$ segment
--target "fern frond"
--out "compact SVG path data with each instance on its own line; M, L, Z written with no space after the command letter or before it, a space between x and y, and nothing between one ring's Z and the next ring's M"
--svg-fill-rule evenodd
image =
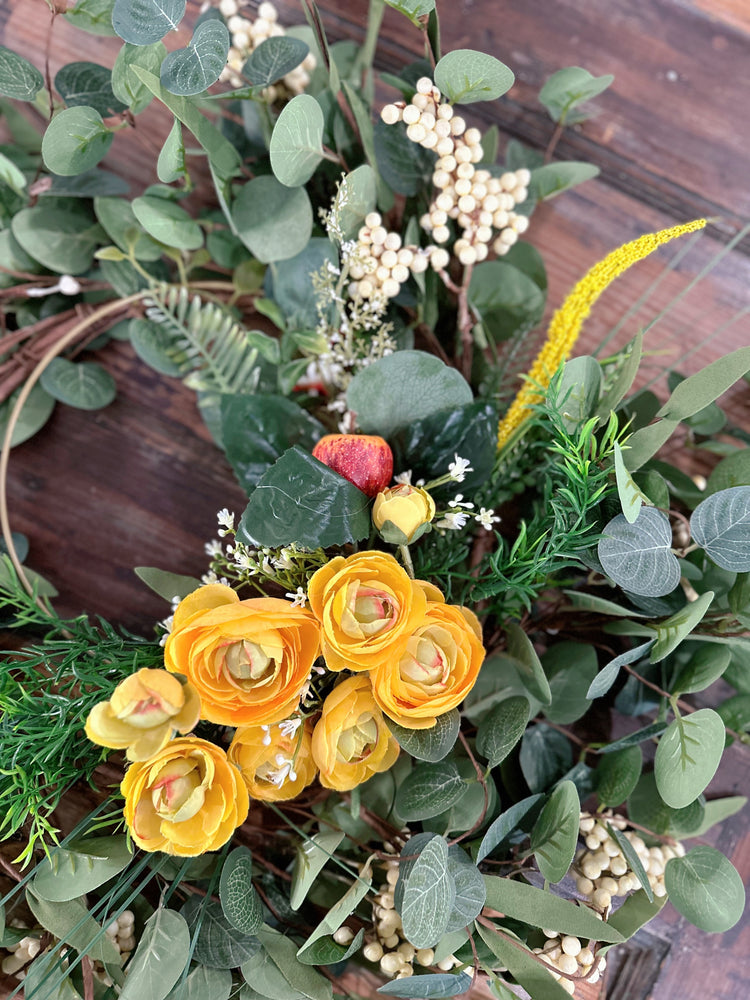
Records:
M261 373L259 356L275 361L278 356L278 342L259 331L248 331L224 308L213 302L205 302L197 295L190 296L186 286L158 285L147 301L146 317L167 332L171 339L170 354L180 369L180 373L190 387L200 392L229 394L252 393L257 387Z

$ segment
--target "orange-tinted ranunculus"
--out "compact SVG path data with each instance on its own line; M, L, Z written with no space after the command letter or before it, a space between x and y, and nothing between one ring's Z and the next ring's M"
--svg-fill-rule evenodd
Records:
M383 539L391 544L398 545L410 544L427 532L436 512L434 500L425 490L405 483L394 487L388 488L378 493L373 505L372 516L373 523Z
M202 718L215 723L236 726L270 724L287 718L298 706L300 694L319 651L319 627L312 613L283 600L268 597L240 601L231 587L209 584L184 599L175 611L173 628L165 645L165 664L168 670L186 675L201 696Z
M329 670L368 671L388 659L403 636L412 632L425 612L426 600L422 587L410 578L392 556L376 551L365 551L346 558L336 557L314 574L307 588L311 609L321 624L321 645Z
M481 630L475 615L468 609L431 601L423 618L413 633L403 639L392 658L383 662L370 673L375 700L386 715L400 726L415 729L431 728L437 717L458 706L474 685L485 654L481 639Z
M315 779L317 770L311 754L312 725L308 721L292 736L284 734L284 723L267 727L244 727L237 730L228 751L228 757L239 769L251 798L266 801L280 801L294 798Z
M341 791L351 790L375 774L389 769L395 763L400 749L374 700L369 679L365 677L350 677L337 685L324 701L321 717L315 727L312 738L312 756L320 771L320 782L326 787Z
M124 814L135 843L145 851L158 851L181 856L194 856L217 849L227 842L235 830L247 817L249 802L247 791L237 768L228 761L224 751L213 744L195 737L174 739L147 761L132 763L121 784L121 791L125 798Z
M176 731L187 734L197 723L200 716L200 701L196 690L189 683L183 684L173 675L162 669L143 668L117 685L109 701L104 701L95 706L88 716L85 727L86 736L96 744L115 749L126 749L127 758L132 761L145 760L162 748Z

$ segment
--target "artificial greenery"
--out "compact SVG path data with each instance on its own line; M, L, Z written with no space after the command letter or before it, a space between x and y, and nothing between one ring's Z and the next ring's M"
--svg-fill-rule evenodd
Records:
M0 615L19 648L0 663L0 799L6 806L2 835L16 838L26 873L0 903L26 927L3 923L1 947L13 948L28 997L227 998L331 998L347 962L374 963L388 996L460 996L482 971L499 998L518 983L536 1000L568 996L580 978L596 982L607 950L634 935L669 899L684 917L710 933L729 929L741 916L745 891L729 860L709 846L681 846L745 806L744 797L706 798L728 741L749 742L750 471L747 430L730 426L717 399L750 370L750 349L742 348L686 378L671 364L668 401L634 388L645 334L609 357L571 357L582 322L607 284L660 245L705 226L700 219L625 243L583 276L544 332L539 330L548 292L543 260L523 236L538 202L596 175L596 167L552 159L560 135L613 81L573 66L552 75L538 96L552 117L547 155L509 143L499 164L497 131L469 129L455 107L500 98L514 84L512 71L492 56L470 50L442 52L435 0L386 0L423 36L425 59L381 79L399 95L374 118L374 56L385 3L371 0L364 44L329 43L319 10L304 0L305 23L282 31L268 2L249 20L228 0L200 16L187 46L168 54L162 40L185 16L185 0L81 0L63 16L85 32L116 35L123 41L112 69L85 60L62 67L51 84L29 58L0 48L0 108L15 142L0 149L0 282L3 287L3 454L42 428L57 402L89 409L109 405L116 387L94 357L112 336L127 340L146 365L193 388L200 413L248 496L245 512L222 511L203 581L141 566L137 575L168 602L188 600L157 629L168 650L105 621L58 618L20 538L9 533L4 478L0 488L8 558L2 563ZM392 702L384 711L392 765L348 785L308 786L293 798L258 801L223 841L206 827L184 858L160 853L130 814L127 783L143 764L130 752L126 782L59 843L55 809L75 781L102 784L96 767L108 757L82 730L125 678L163 663L202 592L303 608L336 560L367 552L440 590L450 614L481 617L484 663L463 697L421 729ZM312 453L329 432L351 438L356 431L392 452L399 481L420 506L419 525L378 511L359 484ZM153 103L170 124L150 187L132 198L102 162L109 151L125 157L137 116ZM344 679L353 697L369 674L329 669L330 635L310 671L292 730L311 729ZM720 458L704 485L656 454L673 435ZM586 725L593 702L633 719L616 741ZM231 723L202 715L197 734L220 762ZM299 741L291 759L265 763L266 785L280 788L306 760ZM713 707L692 698L721 679L737 692ZM12 102L25 102L42 123L38 131ZM374 707L353 740L369 740Z

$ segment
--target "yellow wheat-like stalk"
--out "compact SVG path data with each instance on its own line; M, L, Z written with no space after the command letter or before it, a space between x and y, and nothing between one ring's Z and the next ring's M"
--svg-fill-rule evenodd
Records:
M593 305L604 290L622 273L633 264L649 255L661 245L675 238L702 228L707 224L704 218L645 235L618 248L592 267L582 280L578 282L551 320L546 340L526 377L525 382L498 426L498 450L505 445L512 434L530 414L530 407L542 398L539 387L546 387L562 361L567 359L579 335L581 328Z

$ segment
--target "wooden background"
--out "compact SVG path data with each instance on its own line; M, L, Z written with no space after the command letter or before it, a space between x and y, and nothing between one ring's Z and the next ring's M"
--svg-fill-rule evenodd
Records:
M594 162L601 167L601 177L539 208L527 237L542 252L549 274L549 309L558 305L571 285L608 250L642 233L700 216L711 216L714 224L618 334L622 344L690 283L750 217L750 190L747 110L750 99L750 2L735 0L438 0L445 48L474 47L495 55L516 71L516 84L503 100L471 107L480 128L497 122L503 141L514 136L543 150L554 128L535 96L548 75L564 66L581 65L594 74L614 73L615 85L594 101L597 116L565 133L555 155ZM102 412L84 413L60 406L42 434L14 451L9 475L12 525L31 539L30 565L56 583L62 613L98 612L146 634L167 608L132 575L133 565L151 565L198 576L205 568L204 543L215 536L215 511L225 506L239 513L245 504L227 465L201 426L191 392L147 369L125 344L114 343L101 358L118 382L118 399ZM668 909L607 973L606 995L612 1000L736 1000L750 991L750 924L747 919L723 936L704 935ZM750 303L750 240L745 239L660 321L645 341L652 353L644 379L689 351L681 370L690 374L718 355L750 342L750 319L742 317L717 335L716 331ZM155 179L155 152L170 123L153 111L128 139L118 135L105 165L129 179L134 196ZM594 346L661 272L675 245L620 278L602 299L588 323L580 351ZM51 16L44 0L1 0L0 41L43 66ZM111 65L120 41L80 34L57 17L49 47L51 73L70 60L89 59ZM387 11L376 67L394 72L421 52L420 38L399 15ZM320 4L331 40L363 37L367 0L324 0ZM750 872L750 822L741 814L705 838L731 856L746 881ZM711 795L747 793L747 750L732 747L709 790ZM724 397L732 420L750 429L749 388L744 382ZM299 3L278 1L282 24L302 22ZM683 452L680 459L688 468L706 469L705 459ZM170 49L186 43L186 29L165 40Z

